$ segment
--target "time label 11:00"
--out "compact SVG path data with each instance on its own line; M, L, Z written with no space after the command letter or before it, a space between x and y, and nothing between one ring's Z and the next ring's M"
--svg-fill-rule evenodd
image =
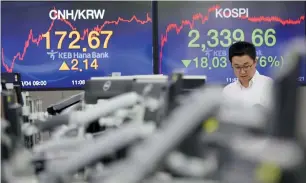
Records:
M200 34L199 30L192 30L188 33L188 37L191 38L188 44L189 49L190 48L200 48L204 51L206 47L206 45L211 48L214 48L219 46L224 47L228 47L234 43L234 42L243 41L245 40L245 34L243 30L241 29L237 29L231 30L227 29L223 29L219 31L215 29L209 29L206 35L208 39L205 43L199 43L200 35L203 35L201 34ZM275 45L277 40L276 37L276 31L273 29L261 30L263 29L254 29L252 32L251 37L251 41L256 47L265 46L271 47Z
M72 41L69 42L68 49L81 49L81 46L77 43L82 40L85 40L86 36L87 38L88 45L90 49L96 49L100 47L101 45L101 41L99 36L103 35L107 35L106 36L103 43L103 48L108 48L109 41L113 34L113 31L99 31L101 32L96 31L84 32L82 36L81 35L78 31L72 31L68 33L67 31L55 31L54 35L60 37L58 42L57 43L57 49L62 49L63 42L67 36L68 34L68 38ZM46 49L51 49L51 34L52 33L48 32L42 35L42 37L46 39Z
M71 81L73 86L80 86L85 85L86 81L84 80L73 80Z

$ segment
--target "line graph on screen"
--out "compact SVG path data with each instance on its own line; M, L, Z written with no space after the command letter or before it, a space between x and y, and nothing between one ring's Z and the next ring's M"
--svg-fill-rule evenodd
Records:
M10 64L6 64L4 57L4 52L5 54L4 48L2 48L1 53L2 59L1 57L3 67L4 67L6 71L10 73L13 72L15 62L18 58L19 61L23 60L26 55L27 51L27 50L31 44L36 44L34 45L39 46L40 42L44 39L43 36L44 33L39 34L36 38L33 34L33 29L30 29L29 33L24 45L23 50L22 52L17 52L13 58ZM110 20L103 21L105 22L101 25L98 25L90 30L91 29L87 28L82 31L83 33L80 40L84 40L88 35L91 30L97 31L100 32L106 25L110 25L112 24L117 26L118 25L123 22L128 23L136 22L137 24L141 24L143 25L148 23L152 23L152 20L148 12L146 15L146 19L144 20L139 19L135 14L131 18L127 19L120 17L119 16L117 20L108 21ZM69 21L64 19L60 19L58 20L52 20L51 24L47 30L47 32L51 31L54 27L55 21L60 21L66 24L72 30L76 30L76 27Z
M161 64L162 66L163 53L163 49L166 44L168 41L168 35L171 31L175 31L178 36L184 27L188 27L191 29L195 28L194 27L196 22L200 21L202 23L200 24L205 24L209 19L210 14L211 14L217 10L222 7L219 5L215 5L208 8L208 9L206 14L198 13L197 13L193 15L191 20L182 20L180 24L171 23L166 26L165 34L161 34L160 41L159 62L159 71L160 75L162 73L162 69ZM240 17L241 21L246 21L254 23L265 22L269 23L273 22L277 22L284 26L289 25L296 25L301 24L304 20L305 22L305 15L301 15L301 16L296 19L297 20L287 19L282 19L281 17L275 16L268 16L246 17L244 16Z

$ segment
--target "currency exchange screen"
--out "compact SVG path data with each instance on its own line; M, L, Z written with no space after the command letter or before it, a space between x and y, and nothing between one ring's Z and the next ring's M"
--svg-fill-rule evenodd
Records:
M1 9L1 41L2 61L1 72L16 72L21 73L22 83L23 88L27 89L52 88L69 88L80 87L85 84L85 81L91 77L98 76L121 75L148 74L152 74L152 33L151 2L115 2L111 1L91 2L52 2L3 2Z
M171 73L175 69L184 69L186 74L195 75L206 75L208 79L208 83L216 83L225 84L236 80L230 63L228 57L228 49L233 42L242 41L248 41L252 43L256 46L258 59L257 68L260 73L266 75L271 76L271 71L282 67L283 63L288 61L283 59L284 53L284 49L289 40L301 36L305 36L305 2L253 2L249 1L223 2L165 2L161 1L158 6L159 20L159 30L160 58L159 62L160 68L160 73L167 74ZM306 79L306 68L301 66L301 72L298 80L303 83Z

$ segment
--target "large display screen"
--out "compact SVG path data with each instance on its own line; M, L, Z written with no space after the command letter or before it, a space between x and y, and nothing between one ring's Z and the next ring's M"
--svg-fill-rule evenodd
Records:
M1 72L16 72L21 74L23 88L33 88L37 89L42 88L63 88L80 87L85 84L85 80L95 76L123 75L146 74L152 74L152 33L151 2L117 2L113 1L91 2L67 2L1 2L1 29L2 61Z
M305 2L253 2L249 1L245 2L240 1L234 2L166 2L162 1L158 3L159 28L160 60L160 73L167 74L178 68L184 69L186 74L195 75L206 75L208 79L207 83L220 83L224 84L232 82L236 80L230 63L228 57L228 49L233 42L242 41L247 41L251 42L256 46L258 59L257 68L260 73L266 75L271 76L271 70L281 68L283 63L288 61L283 58L284 49L289 40L299 36L305 36ZM298 79L301 83L306 81L306 68L301 66L301 74Z

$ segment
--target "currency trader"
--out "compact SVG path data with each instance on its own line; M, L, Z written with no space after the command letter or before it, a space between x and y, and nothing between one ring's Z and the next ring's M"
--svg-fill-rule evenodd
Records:
M244 106L258 106L270 109L272 104L272 88L273 80L270 78L259 73L256 68L257 62L256 54L256 50L255 46L251 43L242 41L243 42L237 42L230 46L229 51L229 60L233 69L233 71L237 79L236 81L227 85L223 90L223 95L227 101L234 101Z

